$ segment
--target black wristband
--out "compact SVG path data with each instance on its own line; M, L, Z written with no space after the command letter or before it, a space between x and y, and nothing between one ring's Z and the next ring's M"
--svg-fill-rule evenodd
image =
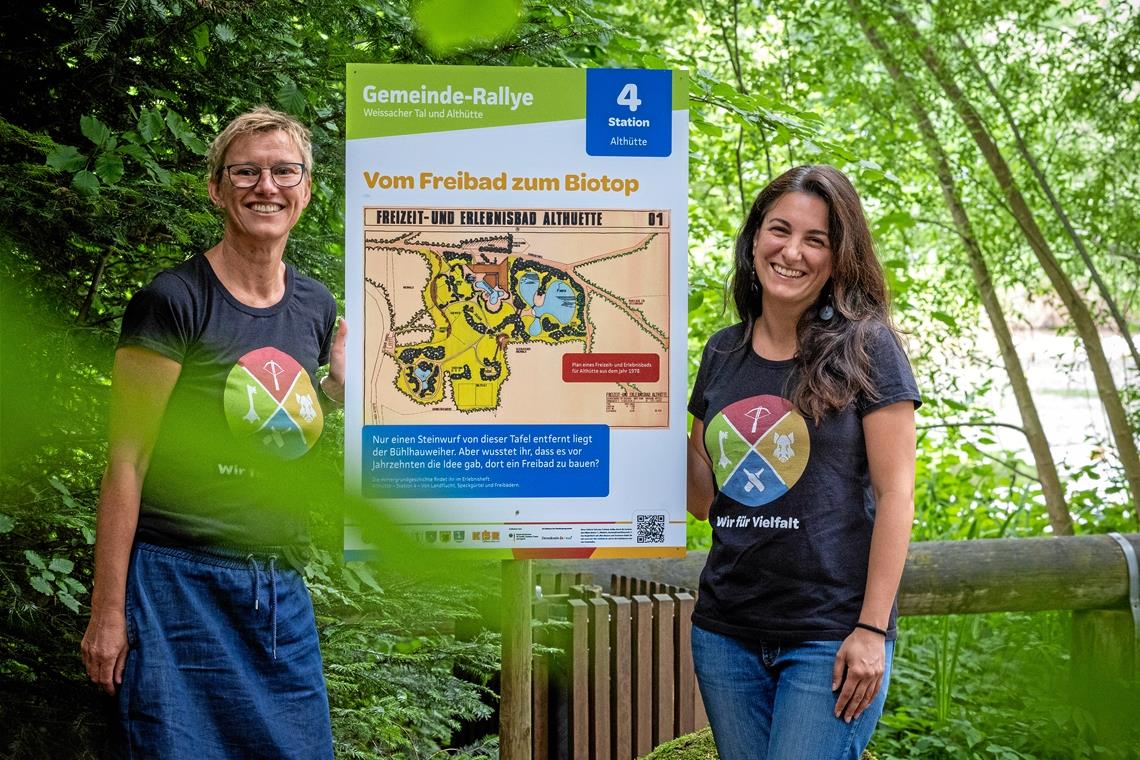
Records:
M881 635L885 638L887 635L887 631L885 630L869 624L861 622L857 622L854 627L863 629Z

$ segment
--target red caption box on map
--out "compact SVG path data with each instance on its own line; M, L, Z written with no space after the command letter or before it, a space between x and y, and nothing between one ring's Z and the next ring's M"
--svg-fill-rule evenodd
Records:
M660 356L656 354L642 353L593 353L589 354L565 354L562 358L562 378L564 382L657 382L660 377Z

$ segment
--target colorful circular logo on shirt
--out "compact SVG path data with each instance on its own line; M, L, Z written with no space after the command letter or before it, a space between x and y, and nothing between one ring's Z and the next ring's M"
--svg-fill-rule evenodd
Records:
M705 428L705 445L712 461L714 475L721 491L744 506L755 507L769 503L786 493L799 480L805 469L810 453L810 439L806 421L788 400L774 395L761 395L738 401L722 409Z
M286 460L298 458L310 450L323 431L323 413L309 375L294 358L274 347L263 347L243 355L228 375L224 397L225 414L231 430L238 437L255 439L265 451Z

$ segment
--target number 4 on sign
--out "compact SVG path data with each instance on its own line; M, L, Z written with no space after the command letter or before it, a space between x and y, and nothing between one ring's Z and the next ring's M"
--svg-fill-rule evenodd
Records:
M643 101L637 96L638 91L636 83L626 83L616 99L618 105L627 106L631 113L636 111Z

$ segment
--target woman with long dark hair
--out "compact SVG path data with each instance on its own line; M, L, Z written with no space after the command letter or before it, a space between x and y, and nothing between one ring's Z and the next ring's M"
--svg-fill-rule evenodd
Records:
M895 599L905 559L914 509L915 409L921 402L910 366L890 320L888 293L859 197L844 174L829 166L800 166L777 178L758 195L737 240L731 286L739 322L714 334L704 351L689 406L693 419L688 461L688 508L696 517L712 521L713 540L694 613L693 648L699 683L720 756L726 760L827 760L860 757L882 712L896 633Z

